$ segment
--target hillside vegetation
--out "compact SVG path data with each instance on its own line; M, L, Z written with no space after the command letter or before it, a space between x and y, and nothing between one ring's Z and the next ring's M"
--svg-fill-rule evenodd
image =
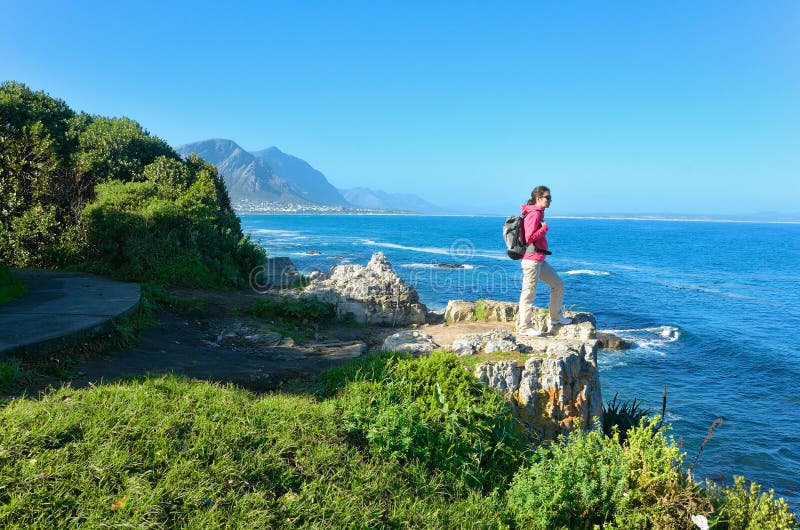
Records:
M74 268L127 280L194 286L230 286L244 284L250 270L264 259L263 251L243 236L239 220L233 212L227 190L215 167L196 156L183 160L168 144L147 132L134 120L75 113L62 101L14 82L0 84L0 260L13 267Z
M26 398L7 403L0 413L0 525L4 528L430 528L623 529L638 528L695 529L692 517L703 516L718 529L795 528L797 524L784 502L738 480L732 487L705 489L689 480L681 469L682 456L669 436L649 423L629 431L626 444L595 431L574 434L547 447L532 448L502 398L467 374L454 355L440 353L414 360L391 354L374 356L325 374L317 394L257 396L232 387L168 377L145 379L78 390L63 388L35 400Z

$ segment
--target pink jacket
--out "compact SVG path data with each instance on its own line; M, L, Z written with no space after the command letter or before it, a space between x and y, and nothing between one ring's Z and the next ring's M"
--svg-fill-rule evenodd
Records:
M533 205L524 204L521 208L521 212L524 216L524 239L527 244L533 243L538 248L542 250L547 250L548 248L546 237L548 226L541 224L544 217L544 210ZM525 260L544 261L546 256L540 253L525 253L522 259Z

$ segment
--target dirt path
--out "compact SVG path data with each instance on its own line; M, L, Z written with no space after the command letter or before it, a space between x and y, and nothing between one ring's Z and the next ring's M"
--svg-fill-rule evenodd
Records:
M271 323L243 313L260 295L247 291L231 292L172 290L171 295L199 302L199 309L165 310L156 315L157 324L142 331L133 345L69 362L59 376L36 374L25 386L13 393L34 396L47 388L69 384L77 388L136 376L173 373L197 379L234 384L258 392L280 389L289 380L302 379L381 347L386 336L397 330L386 328L330 326L295 341L274 331Z

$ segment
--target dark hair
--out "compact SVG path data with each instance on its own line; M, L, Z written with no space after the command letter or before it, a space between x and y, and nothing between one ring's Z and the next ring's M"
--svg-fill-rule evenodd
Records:
M537 199L544 196L545 192L550 192L550 190L547 186L541 185L533 189L531 193L531 198L527 202L528 205L534 205Z

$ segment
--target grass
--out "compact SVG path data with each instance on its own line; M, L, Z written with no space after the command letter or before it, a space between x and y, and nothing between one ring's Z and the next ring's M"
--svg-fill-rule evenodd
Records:
M21 280L9 272L5 265L0 264L0 304L4 304L19 298L29 291L27 285Z
M0 393L10 392L16 389L30 379L32 374L23 368L19 360L15 358L8 358L0 362Z
M783 502L737 479L735 488L701 488L681 475L677 446L654 429L632 428L628 445L595 431L529 452L502 398L473 380L453 356L442 352L420 360L384 352L324 374L319 393L256 395L236 388L170 376L135 379L78 390L67 388L50 391L38 399L18 398L0 408L0 528L142 528L146 529L287 528L592 528L591 523L617 528L693 528L687 514L704 513L716 529L795 528L797 521Z
M392 458L377 458L354 442L335 399L319 401L309 396L278 395L258 397L234 388L167 377L141 380L77 391L66 388L47 395L40 400L17 400L4 407L0 416L4 428L0 436L0 525L4 528L88 528L111 527L148 528L396 528L425 526L495 528L502 522L496 510L497 495L467 491L459 495L448 494L449 485L443 472L430 469L419 462L403 464Z
M300 298L276 296L257 299L247 310L248 313L268 321L272 324L274 330L285 336L289 336L296 340L301 340L310 336L322 326L333 321L335 317L335 311L332 305L323 302L315 298Z

